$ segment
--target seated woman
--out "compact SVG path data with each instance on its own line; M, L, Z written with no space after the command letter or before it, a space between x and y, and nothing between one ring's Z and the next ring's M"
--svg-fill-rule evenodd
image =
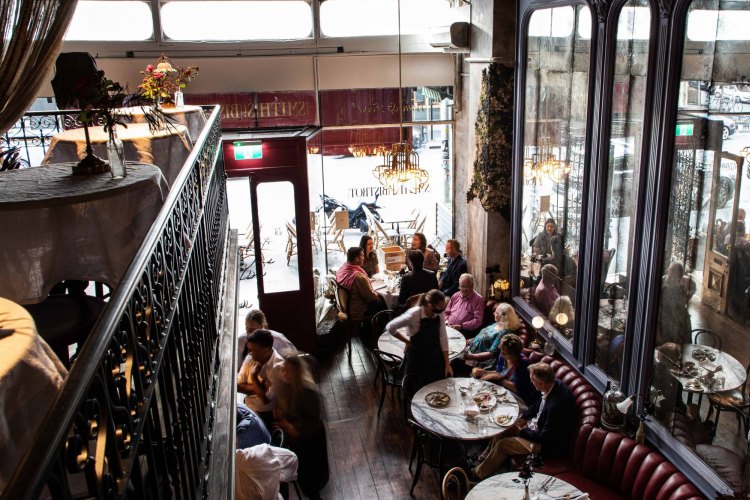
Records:
M467 341L467 352L463 355L467 365L474 366L485 369L491 369L500 353L500 343L502 338L507 334L515 332L521 325L513 307L507 303L499 303L494 312L495 323L483 328L474 338Z
M575 288L576 281L577 267L573 258L568 255L567 250L564 245L562 237L556 234L550 238L550 244L552 251L551 255L541 259L542 265L551 264L555 266L558 270L560 278Z
M436 272L439 266L439 262L437 257L433 251L427 246L427 240L423 233L415 232L412 238L410 250L420 250L424 255L424 261L423 268L431 271ZM412 266L409 260L407 258L407 266L411 271Z
M480 368L473 368L472 377L498 384L520 397L526 405L530 406L541 396L532 385L528 369L529 361L522 353L523 345L521 340L516 334L507 334L501 340L500 345L501 355L497 358L497 362L494 370L487 370Z
M557 226L556 221L552 218L548 218L545 222L545 226L544 230L537 234L535 238L532 239L532 251L534 255L545 257L553 254L553 249L551 243L551 238L557 234Z
M371 277L379 272L379 263L374 247L374 243L372 239L369 235L363 235L358 246L364 250L364 262L362 266L368 277Z

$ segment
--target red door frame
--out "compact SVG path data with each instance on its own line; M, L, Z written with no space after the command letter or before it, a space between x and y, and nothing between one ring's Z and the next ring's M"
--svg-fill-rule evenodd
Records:
M250 177L251 206L255 252L257 256L261 255L261 238L257 200L257 187L259 183L289 181L294 187L295 216L297 235L297 249L299 272L299 290L265 294L261 259L256 259L259 306L267 316L270 327L285 334L300 351L314 352L317 344L315 310L309 194L307 170L307 139L318 130L314 130L309 134L286 136L282 134L262 139L262 158L254 160L234 160L233 139L225 139L223 146L226 170L229 177Z

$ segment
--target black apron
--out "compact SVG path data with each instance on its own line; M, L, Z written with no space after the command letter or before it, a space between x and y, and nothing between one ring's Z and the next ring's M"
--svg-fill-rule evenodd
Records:
M445 366L443 352L440 343L440 318L437 314L434 318L422 318L420 322L420 330L410 338L410 347L405 354L404 362L405 368L404 373L418 377L418 386L415 390L435 381L445 378Z

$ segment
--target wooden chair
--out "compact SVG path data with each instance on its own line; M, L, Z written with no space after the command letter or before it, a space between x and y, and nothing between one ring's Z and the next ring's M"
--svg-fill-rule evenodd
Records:
M336 229L335 223L335 217L333 213L328 223L328 230L325 235L326 252L340 251L346 255L346 249L344 243L344 229Z
M416 306L422 294L416 294L411 296L406 300L405 304L405 308L410 308Z
M291 256L297 254L297 235L295 227L288 222L286 222L286 227L288 238L286 245L287 263L288 267L290 264Z
M375 247L379 247L382 244L386 244L391 245L395 244L400 236L396 230L387 230L382 227L381 223L370 214L371 227L374 228L371 236L373 239ZM366 215L369 211L365 206L364 208Z
M320 220L317 212L310 211L310 216L311 238L314 248L317 250L322 250L322 242L320 236L321 229L320 224Z
M463 500L466 496L473 485L469 480L465 471L460 467L454 467L445 474L442 483L442 498L448 500ZM452 489L451 485L455 485Z
M333 280L335 291L334 297L336 306L338 311L337 318L343 327L347 344L347 356L351 360L352 349L351 342L355 331L358 331L360 326L365 322L370 322L373 316L366 316L362 318L352 318L350 312L350 296L349 291L335 280Z
M401 388L403 376L402 367L402 358L382 351L378 349L373 350L378 367L378 372L380 373L381 387L381 394L378 411L378 416L380 416L386 393L386 387L391 387L391 397L393 398L394 389L398 394L399 400L401 397Z
M707 421L713 411L717 413L714 420L714 430L718 429L718 423L720 415L722 411L733 411L737 413L738 426L744 424L744 431L743 435L747 435L750 430L750 398L747 393L747 376L750 376L750 364L747 365L745 381L739 388L727 391L723 391L708 395L710 407Z

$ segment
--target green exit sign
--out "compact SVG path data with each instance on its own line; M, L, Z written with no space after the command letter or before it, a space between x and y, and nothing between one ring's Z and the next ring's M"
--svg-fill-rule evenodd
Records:
M676 136L693 136L694 125L693 123L678 123L676 126Z
M233 143L234 149L234 156L235 160L245 160L262 159L262 143L259 141L237 141Z

